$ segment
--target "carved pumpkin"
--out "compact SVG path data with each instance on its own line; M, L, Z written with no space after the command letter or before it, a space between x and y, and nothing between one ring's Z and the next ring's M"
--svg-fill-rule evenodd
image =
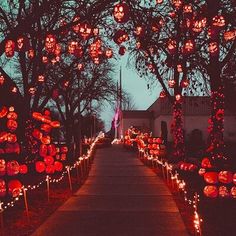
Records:
M20 167L19 163L15 160L13 160L8 162L7 163L7 175L12 176L17 175L19 173Z
M39 155L42 157L46 157L47 156L48 148L46 144L41 144L40 147L39 151Z
M63 153L67 153L68 151L68 147L67 146L63 146L60 148L60 152Z
M53 174L55 172L55 168L54 165L50 165L46 166L45 172L48 174Z
M92 32L92 28L91 27L87 22L84 22L80 24L79 33L84 40L89 38Z
M6 189L7 191L6 186L6 182L2 179L0 179L0 197L5 197L6 195Z
M40 173L44 172L46 167L44 162L42 161L38 161L36 162L35 163L35 168L38 173Z
M18 125L17 121L13 120L14 119L9 119L7 122L7 128L12 132L13 132L17 129Z
M230 194L229 191L226 186L220 186L219 189L219 197L225 198L223 197L229 197Z
M46 51L50 53L54 52L56 45L56 37L54 35L50 34L46 36L45 43L45 47Z
M24 51L24 52L28 50L30 45L29 40L27 37L23 36L19 37L18 36L16 43L17 41L17 47L18 51Z
M206 183L210 184L214 184L218 183L218 172L206 172L204 175L204 179L206 182Z
M0 159L0 176L4 176L6 173L6 163L4 159Z
M19 170L20 174L27 174L28 170L28 168L26 164L22 164L21 166L20 164Z
M14 56L15 48L15 42L12 40L7 40L5 46L5 53L6 57L12 57Z
M55 171L61 172L63 169L63 164L61 162L57 161L55 161L54 164Z
M40 129L46 133L50 133L51 132L51 128L53 128L48 124L42 124L40 128Z
M205 186L203 191L205 195L206 196L210 198L216 198L218 195L218 188L216 186L212 185L208 185L206 186Z
M13 144L17 142L17 135L16 134L8 133L7 138L8 143Z
M15 179L16 180L10 180L8 183L8 191L10 195L10 196L15 197L19 196L20 192L21 192L22 184L20 181Z
M218 175L219 182L226 184L232 183L233 179L233 175L231 171L220 171Z
M200 168L198 172L200 176L202 176L206 173L206 169L204 168Z
M33 137L39 140L41 140L43 135L41 131L37 129L34 129L32 135Z
M48 134L47 136L43 136L41 139L42 144L50 144L51 142L51 138Z
M54 162L54 158L51 156L46 156L45 158L44 156L44 161L46 165L52 165Z
M212 168L212 165L209 159L209 158L206 157L202 159L201 164L202 168Z
M236 186L236 173L234 173L233 176L233 182Z
M59 128L60 126L60 122L58 121L51 121L50 124L53 128Z
M126 48L123 46L122 45L119 49L119 53L122 57L125 53L126 51Z
M122 2L124 3L119 3L114 6L114 8L113 15L115 20L119 23L124 23L128 21L129 17L129 7L126 3Z
M230 191L231 196L232 198L236 198L236 187L234 186L233 186Z
M2 118L6 116L8 112L8 111L7 107L3 106L0 110L0 118Z
M128 41L129 39L129 37L127 33L125 33L127 32L121 29L119 29L114 35L114 39L113 37L114 42L118 44L119 45L123 43L124 42Z
M56 154L56 146L53 144L49 144L47 148L48 148L48 155L51 156L55 156Z

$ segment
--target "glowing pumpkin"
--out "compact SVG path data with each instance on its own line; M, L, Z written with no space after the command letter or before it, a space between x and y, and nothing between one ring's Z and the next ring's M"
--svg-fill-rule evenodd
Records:
M41 144L40 147L39 151L39 155L42 157L46 157L47 156L48 148L46 144Z
M230 194L229 191L226 186L220 186L219 189L219 197L225 198L223 197L229 197Z
M18 197L21 191L22 187L22 183L18 180L14 179L16 180L10 180L8 183L8 191L10 195L10 196L14 197Z
M232 198L236 198L236 187L234 186L233 186L230 191L230 194Z
M55 172L55 168L54 165L50 165L46 166L45 172L48 174L53 174Z
M2 179L0 179L0 197L5 197L6 195L7 190L6 187L6 182Z
M6 116L8 112L8 111L7 107L3 106L0 110L0 118L2 118Z
M17 129L18 125L17 121L13 120L14 119L9 119L7 122L7 128L12 132L13 132Z
M51 156L55 156L56 154L56 146L53 144L49 144L47 148L48 150L48 155Z
M46 165L52 165L54 162L54 158L51 156L46 156L45 158L44 156L44 161Z
M54 35L50 34L49 33L46 37L45 42L45 47L46 51L50 53L54 52L56 45L56 37Z
M0 176L4 176L6 173L6 163L4 159L0 159Z
M15 48L15 42L12 40L7 40L5 46L5 53L6 57L12 57L14 56Z
M42 161L37 161L35 164L35 168L38 173L40 173L44 172L46 167L44 162Z
M210 184L214 184L218 183L218 172L206 172L204 175L204 179L206 182L206 183Z
M115 20L119 23L124 23L128 21L129 17L129 6L124 2L120 3L119 3L114 6L114 8L113 15Z
M12 161L7 162L7 175L12 176L16 175L18 174L20 170L20 166L18 162L16 160L12 160Z
M55 171L61 172L63 169L63 164L61 162L57 161L55 161L54 164Z
M233 179L233 175L231 171L220 171L218 175L219 182L226 184L232 183Z
M20 164L19 170L20 174L27 174L28 170L28 168L26 164L22 164L21 166Z
M209 185L205 186L203 191L206 197L212 198L216 198L218 195L218 188L216 186L212 185Z
M201 164L202 168L212 168L212 165L209 158L206 157L202 159Z

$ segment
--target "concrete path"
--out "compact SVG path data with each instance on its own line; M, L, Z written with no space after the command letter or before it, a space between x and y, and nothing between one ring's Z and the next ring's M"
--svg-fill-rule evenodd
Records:
M88 178L83 186L62 206L40 227L36 231L32 236L183 236L188 235L178 210L170 192L161 179L155 175L153 171L146 167L136 158L134 153L131 153L120 146L116 145L112 147L102 149L98 149Z

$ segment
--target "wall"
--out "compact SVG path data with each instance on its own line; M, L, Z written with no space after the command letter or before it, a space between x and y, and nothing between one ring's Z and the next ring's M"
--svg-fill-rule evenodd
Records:
M150 119L146 118L123 118L123 124L122 122L123 128L124 133L129 128L131 127L129 126L137 126L147 128L150 130Z

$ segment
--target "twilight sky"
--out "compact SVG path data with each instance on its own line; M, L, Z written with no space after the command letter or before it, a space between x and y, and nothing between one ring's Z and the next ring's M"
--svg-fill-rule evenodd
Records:
M119 69L121 64L122 66L122 88L131 94L133 98L137 110L145 110L159 97L160 89L161 91L160 84L158 87L158 83L154 88L150 89L147 89L147 83L144 79L140 78L134 69L127 67L128 52L125 56L121 57L121 59L116 62L117 68L117 74L115 74L115 78L114 79L115 81L119 80ZM108 107L107 106L101 114L101 118L105 121L105 127L107 132L110 128L111 126L111 122L113 115L114 115L112 109Z

